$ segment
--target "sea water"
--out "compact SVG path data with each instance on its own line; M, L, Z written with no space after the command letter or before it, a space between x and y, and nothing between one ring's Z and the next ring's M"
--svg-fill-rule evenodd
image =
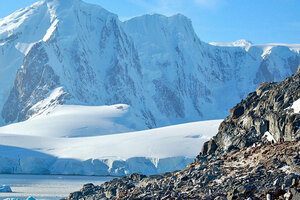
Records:
M80 190L84 184L88 183L92 183L96 185L99 185L114 178L114 177L88 176L73 176L51 175L0 175L0 185L9 185L13 192L11 193L0 193L0 200L8 198L26 199L27 197L31 196L39 200L56 200L67 197L69 193Z

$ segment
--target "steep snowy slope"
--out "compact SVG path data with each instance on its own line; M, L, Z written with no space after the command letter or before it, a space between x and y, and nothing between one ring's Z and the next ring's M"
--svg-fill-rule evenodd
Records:
M142 73L144 78L143 83L146 94L148 94L147 105L157 109L154 115L158 122L164 121L168 124L177 123L185 121L193 121L203 117L209 118L206 111L202 105L207 105L212 101L211 96L211 91L208 84L204 80L205 74L202 74L199 67L199 63L201 63L200 56L206 49L206 45L201 43L194 32L190 20L181 15L176 15L169 18L157 14L155 15L147 15L135 18L129 21L123 23L126 30L132 37L138 50L142 68Z
M90 137L60 138L41 136L16 135L12 134L0 134L0 173L32 173L61 174L112 175L122 175L136 172L146 174L153 174L185 168L195 157L198 153L203 143L209 139L216 133L221 120L213 120L179 125L137 132ZM44 132L47 136L52 135L52 131L59 131L59 127L55 129L44 129L43 125L54 122L45 118L39 121L40 125L35 127L35 131L40 132ZM21 133L25 125L13 127L16 132ZM64 122L74 124L68 120ZM30 120L22 123L31 123ZM87 110L81 108L81 112ZM5 129L1 128L0 133Z
M295 72L300 63L299 51L296 45L286 46L276 45L270 46L267 51L260 46L253 45L248 41L243 40L237 41L229 45L218 46L214 45L210 45L200 41L194 31L190 20L181 15L177 15L170 17L154 14L137 17L125 22L124 27L133 39L138 51L141 63L146 89L152 96L160 112L169 116L170 123L174 122L174 118L180 118L185 120L221 118L227 115L230 108L249 92L255 90L258 84L267 81L279 81ZM167 102L177 102L168 106L168 110L164 109Z
M34 43L25 56L23 63L17 63L18 69L13 86L8 80L5 84L12 88L2 110L2 117L6 123L25 120L39 111L35 105L50 95L53 89L60 87L62 91L60 96L56 96L54 101L58 104L65 103L96 105L110 105L120 103L134 105L137 117L136 122L132 126L137 129L145 128L147 113L143 104L141 84L141 78L139 61L133 44L124 32L116 15L112 14L98 6L90 5L78 0L65 1L59 0L46 0L36 4L36 10L43 9L45 11L36 14L40 14L38 18L43 20L37 22L32 19L35 15L28 14L30 9L26 9L20 18L25 21L30 21L30 27L39 27L40 24L49 24L46 30L41 31L40 38L36 39ZM26 35L31 33L23 30L15 25L11 32L20 32L20 35ZM8 41L4 45L14 45L20 41L19 37L14 41ZM14 16L10 16L2 20L6 23ZM1 26L1 30L6 28Z
M299 51L295 46L277 45L261 46L252 44L246 41L238 41L231 45L215 46L200 41L194 31L190 20L180 14L170 17L159 15L146 15L123 22L119 21L117 16L98 6L85 3L79 0L43 0L30 7L18 11L7 17L0 20L0 94L1 124L7 124L25 120L38 115L60 104L77 105L104 105L125 104L130 106L129 115L132 117L123 124L126 128L137 130L208 119L223 118L234 105L249 92L254 90L258 84L264 81L279 81L295 72L300 63ZM51 94L56 90L61 91L56 95Z

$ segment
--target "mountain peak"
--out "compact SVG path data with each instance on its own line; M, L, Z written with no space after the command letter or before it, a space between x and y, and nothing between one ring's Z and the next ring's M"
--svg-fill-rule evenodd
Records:
M232 43L234 45L232 46L246 47L251 46L253 43L250 41L243 39L239 39L241 40L238 40Z
M82 1L80 0L66 0L68 1L64 0L42 0L42 2L47 4L50 5L57 7L68 7L73 6L79 3L80 2Z
M72 7L76 7L76 6L83 1L79 0L66 0L68 1L64 0L43 0L44 3L47 4L48 8L57 10L62 9L67 9Z
M171 18L175 18L184 20L191 21L188 17L180 13L176 13L178 14L175 14L169 17Z
M42 0L42 2L51 3L68 3L68 4L76 2L81 2L81 0L67 0L69 1L63 0Z
M49 13L51 14L52 20L58 18L66 18L69 20L74 20L79 17L83 15L87 15L96 16L100 18L104 19L108 16L112 16L116 18L118 16L112 13L111 13L105 9L98 5L96 5L84 2L81 0L43 0L44 3L48 8Z
M131 21L144 21L148 23L150 22L156 23L157 21L164 22L169 22L167 23L176 22L183 22L189 24L191 24L191 20L187 17L179 13L171 16L168 16L160 14L155 13L153 14L147 14L135 17L130 19L126 21L125 22L125 23Z
M194 34L194 30L190 19L185 16L181 14L171 15L173 16L167 16L159 14L147 14L141 16L135 17L124 22L125 25L129 31L130 32L132 32L132 30L136 30L136 27L138 27L140 33L143 32L143 34L147 34L151 41L152 38L156 40L157 39L155 35L159 32L165 32L159 36L164 36L168 31L172 36L175 33L180 33L180 35L190 35L187 37L193 38Z

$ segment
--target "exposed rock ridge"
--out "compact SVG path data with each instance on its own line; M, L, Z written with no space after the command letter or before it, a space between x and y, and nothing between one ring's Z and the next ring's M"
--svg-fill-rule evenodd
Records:
M231 109L231 115L226 118L220 125L218 134L204 145L202 151L201 156L222 153L236 149L242 149L253 145L258 142L265 140L264 134L268 133L277 141L300 141L300 132L299 128L300 124L300 114L294 112L291 106L294 102L300 98L300 75L299 70L296 74L279 83L264 83L259 86L256 91L249 94L247 98Z
M29 109L36 103L41 99L44 99L49 92L59 85L60 81L58 76L54 72L53 68L47 63L49 59L44 48L43 43L38 43L33 46L31 50L27 55L24 60L23 66L19 69L17 73L16 78L14 85L6 102L2 111L2 115L6 115L6 122L13 121L22 121L28 118ZM60 103L64 102L65 97L60 98Z

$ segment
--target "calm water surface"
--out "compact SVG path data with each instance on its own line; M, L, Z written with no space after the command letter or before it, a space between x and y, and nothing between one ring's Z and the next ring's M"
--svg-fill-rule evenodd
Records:
M92 183L98 185L115 178L113 177L85 176L72 176L50 175L0 175L0 185L9 185L14 193L0 193L0 200L7 198L14 198L25 199L30 196L40 200L44 199L47 200L54 200L64 198L62 197L67 197L69 193L76 191L82 188L83 184L88 183Z

